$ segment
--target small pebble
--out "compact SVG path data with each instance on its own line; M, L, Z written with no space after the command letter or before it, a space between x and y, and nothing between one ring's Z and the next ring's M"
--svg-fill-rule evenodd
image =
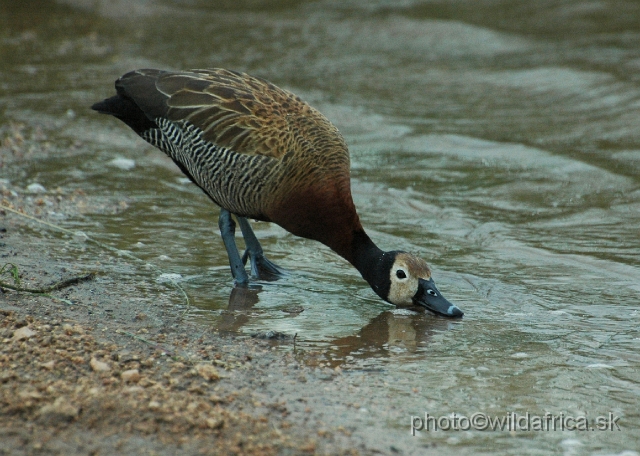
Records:
M208 428L213 429L221 429L224 425L224 419L206 418L205 422Z
M224 403L225 403L225 399L224 399L218 395L214 394L213 393L210 397L209 395L209 401L210 401L215 404Z
M128 170L133 169L136 165L134 160L126 158L120 157L118 157L106 163L109 165L124 170Z
M212 365L208 364L198 364L195 368L199 375L203 377L206 381L215 381L220 379L220 376L218 372Z
M100 372L105 372L110 371L110 365L105 362L99 361L95 358L91 358L90 365L93 371Z
M37 193L35 194L41 193L45 193L46 191L45 187L38 183L32 183L26 187L26 191L29 193Z
M161 404L157 401L153 400L149 402L148 407L148 408L152 410L156 410L160 408Z
M36 334L36 332L32 330L27 326L24 326L14 331L13 336L14 341L16 341L30 338Z
M132 369L121 372L121 376L122 380L129 383L138 383L141 377L139 372L138 369Z

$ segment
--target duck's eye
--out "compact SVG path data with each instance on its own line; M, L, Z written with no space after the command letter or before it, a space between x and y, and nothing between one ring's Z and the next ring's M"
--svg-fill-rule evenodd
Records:
M428 289L427 290L427 294L434 296L438 296L437 292L430 288Z
M399 269L396 271L396 275L399 279L403 279L407 277L405 271L401 269Z

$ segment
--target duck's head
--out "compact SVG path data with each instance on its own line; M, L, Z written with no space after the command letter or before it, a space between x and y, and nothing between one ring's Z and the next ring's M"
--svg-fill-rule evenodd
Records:
M414 310L426 310L447 317L462 317L463 313L458 307L452 304L442 296L431 277L431 272L426 262L420 258L409 253L397 251L383 253L379 266L380 270L378 271L379 283L372 287L380 297L390 303L402 308L410 308Z

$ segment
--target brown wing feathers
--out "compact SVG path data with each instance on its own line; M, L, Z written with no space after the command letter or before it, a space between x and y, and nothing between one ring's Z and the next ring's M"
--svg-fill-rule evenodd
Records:
M119 96L113 97L95 105L94 109L116 116L132 127L137 133L141 134L141 128L149 128L157 118L165 118L172 121L188 121L203 131L203 139L222 147L226 147L243 154L256 154L279 158L288 152L301 152L307 155L332 153L348 170L348 154L346 146L339 132L324 116L291 93L281 89L267 81L244 74L222 69L208 70L195 70L191 72L169 72L145 69L131 72L118 79L116 87ZM128 104L127 109L122 108L123 103ZM136 106L129 106L131 101Z

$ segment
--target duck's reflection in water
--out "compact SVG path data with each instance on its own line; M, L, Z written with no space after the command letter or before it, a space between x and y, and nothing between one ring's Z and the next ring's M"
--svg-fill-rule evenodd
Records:
M380 313L355 334L321 342L331 348L318 351L304 349L311 357L310 364L321 362L335 367L356 358L362 358L392 356L399 353L414 353L428 346L434 334L452 329L463 321L447 319L429 314L395 310ZM234 287L230 293L228 309L223 314L217 324L219 332L238 333L252 318L249 311L259 302L259 293L264 289L259 284L246 287ZM291 312L292 319L299 312ZM284 343L293 343L290 338Z
M258 285L251 285L249 286L237 286L232 289L229 299L229 305L226 311L223 312L220 319L217 323L217 329L222 333L237 333L249 321L250 317L248 311L254 307L259 301L259 294L262 290L262 286Z
M374 318L356 334L335 339L330 343L333 348L326 353L330 366L336 366L354 358L362 358L386 356L393 356L398 353L413 353L425 348L435 334L452 329L458 322L428 314L395 310L393 311L385 311Z

